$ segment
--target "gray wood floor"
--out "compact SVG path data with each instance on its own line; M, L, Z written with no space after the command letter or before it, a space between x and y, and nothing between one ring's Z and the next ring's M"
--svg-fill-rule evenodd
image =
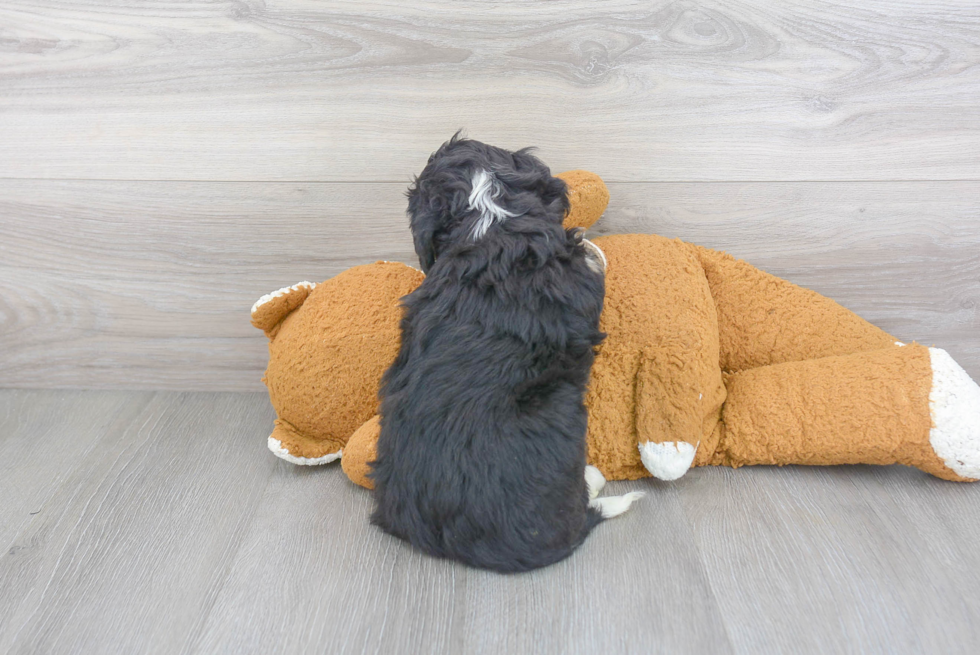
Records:
M271 410L261 394L0 391L0 491L5 499L0 516L0 650L14 652L741 652L817 650L970 652L980 634L974 618L980 607L980 487L940 482L905 468L698 470L677 484L620 483L617 488L643 488L651 492L634 513L604 525L571 560L530 575L503 577L424 557L367 525L369 494L347 482L337 467L306 469L282 464L263 449Z
M674 483L617 483L614 490L645 489L649 495L629 514L598 529L574 557L547 570L507 578L423 557L367 525L370 498L332 466L310 470L281 463L264 448L274 415L259 380L267 359L264 337L247 323L249 306L264 293L301 280L323 280L353 265L381 259L413 261L402 193L429 153L460 126L475 138L512 148L534 145L555 171L587 167L608 180L612 202L594 233L654 232L729 251L771 272L830 296L900 338L944 347L980 380L980 6L975 0L771 2L767 0L570 0L559 2L417 0L257 0L173 2L6 0L0 4L0 653L556 653L979 652L980 633L980 485L949 484L901 467L701 469Z
M348 482L338 467L294 468L264 450L272 410L263 394L5 390L0 399L0 653L627 653L900 652L975 653L980 634L980 485L951 484L903 467L697 469L676 483L613 483L613 490L644 489L649 493L629 514L601 526L572 558L550 568L518 576L501 576L426 557L368 525L370 494Z

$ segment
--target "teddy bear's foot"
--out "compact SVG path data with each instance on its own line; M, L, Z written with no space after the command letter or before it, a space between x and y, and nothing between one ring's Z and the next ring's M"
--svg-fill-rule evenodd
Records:
M300 465L309 465L309 466L326 464L337 460L342 457L342 449L332 453L328 453L319 457L312 458L293 456L285 446L281 442L270 435L268 439L268 446L271 452L278 457L293 464Z
M930 443L937 456L954 472L961 477L970 480L980 480L980 388L946 351L936 348L928 348L933 372L933 381L929 399L930 412L933 426L930 432Z
M642 462L646 469L656 478L666 481L676 480L685 474L692 465L697 448L686 442L681 441L660 443L652 442L646 442L638 445Z
M326 440L317 440L301 434L285 421L279 419L267 442L269 450L278 457L293 464L310 466L326 464L340 459L342 455L342 449L339 444Z

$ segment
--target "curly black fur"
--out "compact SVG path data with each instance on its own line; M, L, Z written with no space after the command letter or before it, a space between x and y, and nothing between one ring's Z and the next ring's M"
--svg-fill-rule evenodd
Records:
M376 504L371 522L428 553L499 571L521 571L549 565L570 555L602 517L589 506L585 480L587 415L583 400L596 345L604 338L598 328L604 293L604 276L589 265L580 234L561 226L569 208L566 185L526 149L512 152L456 136L434 153L408 193L411 228L426 280L405 299L400 353L383 377L381 391L381 432L372 474ZM486 202L470 205L476 180L491 186L482 201L492 200L498 220L487 220Z

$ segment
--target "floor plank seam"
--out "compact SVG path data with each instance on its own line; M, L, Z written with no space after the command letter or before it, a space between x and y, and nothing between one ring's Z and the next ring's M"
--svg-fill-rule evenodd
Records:
M399 180L382 179L374 180L329 180L307 179L224 179L202 178L191 179L171 178L89 178L67 177L22 177L0 176L0 181L23 182L73 182L153 184L177 183L182 184L296 184L319 185L407 185L411 184L411 179ZM835 178L819 179L687 179L665 180L620 180L603 177L605 184L626 185L716 184L877 184L893 183L916 184L943 183L963 183L980 182L980 177L956 178L893 178L871 179Z
M211 596L206 602L206 611L202 613L202 617L196 628L196 633L187 642L181 653L185 655L192 655L200 652L200 643L209 623L217 601L224 589L238 559L238 556L254 525L254 520L278 466L272 465L269 469L262 492L257 495L258 499L248 516L247 523L243 528L232 553L225 559L224 570L220 579L220 583L216 585Z

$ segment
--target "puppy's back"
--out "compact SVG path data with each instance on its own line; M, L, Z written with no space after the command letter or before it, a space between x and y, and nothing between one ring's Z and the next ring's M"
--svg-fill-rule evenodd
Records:
M521 571L545 566L569 556L601 519L601 514L588 506L588 491L584 474L586 416L579 377L568 378L568 353L555 353L549 358L518 340L472 325L444 325L426 337L429 356L416 359L411 365L393 370L383 402L382 430L373 475L377 503L372 522L430 554L500 571ZM591 360L591 344L584 360L573 356L571 365L588 371ZM529 379L541 384L528 384L528 369L540 373Z

